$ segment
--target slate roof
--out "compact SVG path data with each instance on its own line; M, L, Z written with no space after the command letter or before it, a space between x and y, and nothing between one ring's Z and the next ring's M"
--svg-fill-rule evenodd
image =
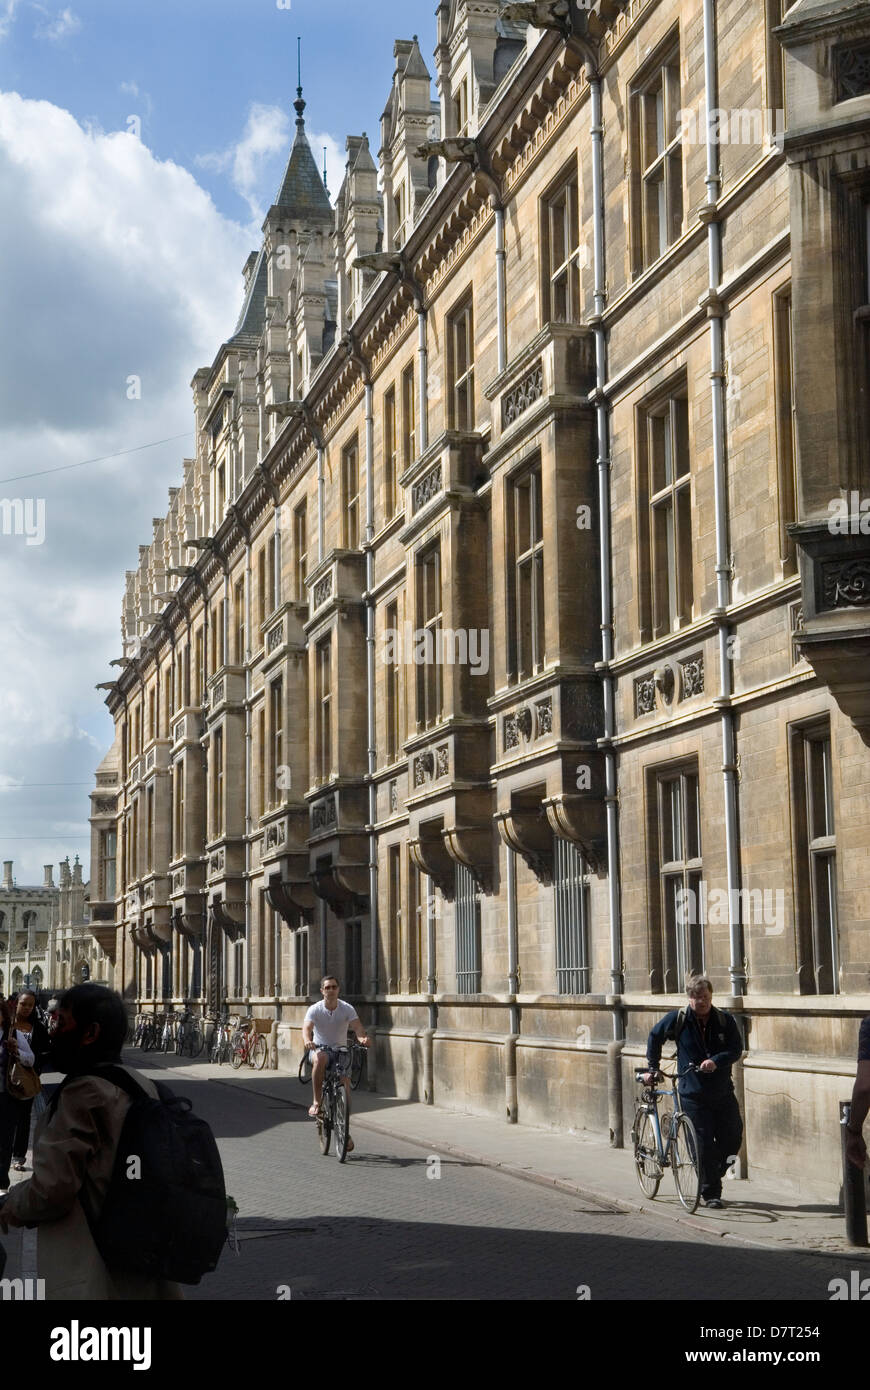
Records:
M300 118L296 122L297 130L280 190L274 204L292 211L294 217L301 219L314 219L332 222L333 214L331 203L305 133L304 120Z
M250 279L248 290L233 334L229 341L230 344L244 346L258 342L265 325L265 300L268 286L265 247L259 253L256 265Z

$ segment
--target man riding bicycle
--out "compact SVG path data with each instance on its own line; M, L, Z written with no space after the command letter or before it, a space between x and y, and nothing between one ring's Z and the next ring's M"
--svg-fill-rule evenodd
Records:
M338 997L339 982L336 976L328 975L321 979L322 1001L308 1008L303 1024L303 1044L309 1051L309 1059L314 1067L312 1076L314 1099L308 1113L313 1119L319 1116L325 1074L330 1063L339 1067L348 1098L348 1115L350 1111L350 1082L345 1070L341 1067L342 1053L346 1053L347 1033L349 1027L363 1046L368 1046L369 1040L354 1007ZM351 1152L354 1146L349 1137L347 1148Z

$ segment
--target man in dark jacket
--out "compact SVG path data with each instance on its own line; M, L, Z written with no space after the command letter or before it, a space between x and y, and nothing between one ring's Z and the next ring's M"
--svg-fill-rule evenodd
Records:
M743 1125L731 1078L731 1067L743 1054L743 1045L734 1017L712 1007L712 985L705 976L695 974L687 977L688 1010L673 1010L651 1029L647 1046L648 1071L645 1078L648 1085L656 1078L663 1045L666 1040L676 1040L681 1105L696 1129L701 1150L702 1178L701 1195L707 1207L721 1208L722 1178L742 1141ZM682 1076L694 1064L699 1068Z

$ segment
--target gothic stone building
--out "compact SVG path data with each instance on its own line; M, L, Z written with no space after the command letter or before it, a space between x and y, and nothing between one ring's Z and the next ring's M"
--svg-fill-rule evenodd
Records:
M431 74L417 39L396 41L394 75L375 153L366 134L347 137L347 174L332 208L305 136L302 93L286 175L245 269L245 302L235 331L193 380L197 446L126 583L118 677L107 701L118 731L93 793L94 923L132 1008L191 998L276 1020L275 1064L294 1067L303 1014L327 968L377 1031L376 1085L385 1091L524 1122L625 1135L649 1025L681 1001L684 971L703 967L744 1030L747 1052L736 1079L746 1118L745 1164L825 1195L838 1189L838 1099L851 1089L858 1021L870 1008L870 420L870 8L848 0L598 0L590 6L443 0Z
M9 995L25 988L59 990L87 979L112 984L112 966L105 953L91 935L88 902L90 884L84 881L78 855L71 867L68 856L60 865L58 886L53 881L53 865L44 865L44 880L41 886L19 885L13 876L13 861L3 861L3 877L0 883L0 993Z

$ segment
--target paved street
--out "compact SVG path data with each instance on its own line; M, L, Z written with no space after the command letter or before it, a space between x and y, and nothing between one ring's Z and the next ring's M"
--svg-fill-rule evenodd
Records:
M604 1204L547 1189L454 1156L440 1158L440 1178L426 1175L438 1169L424 1148L374 1131L365 1119L355 1131L356 1149L345 1165L319 1154L315 1128L301 1104L308 1096L292 1077L231 1075L198 1066L188 1074L173 1064L171 1077L160 1067L144 1069L190 1097L197 1112L211 1123L220 1146L229 1190L240 1206L240 1255L226 1253L217 1272L186 1294L191 1299L275 1300L282 1285L293 1299L577 1299L579 1286L588 1286L591 1299L829 1300L828 1281L847 1272L855 1261L785 1251L741 1248L654 1216L608 1209ZM393 1131L401 1126L400 1110L389 1118ZM136 1065L140 1058L128 1051L124 1060Z

